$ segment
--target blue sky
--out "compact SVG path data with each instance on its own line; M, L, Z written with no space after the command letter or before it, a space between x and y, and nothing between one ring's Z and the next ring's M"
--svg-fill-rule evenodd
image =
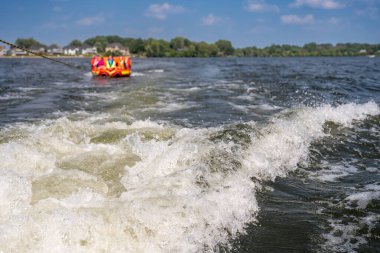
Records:
M309 42L326 43L350 42L369 43L380 43L380 0L175 0L171 1L149 0L102 0L2 0L0 10L0 38L6 40L13 41L17 38L27 38L32 37L45 44L57 43L64 46L74 39L84 40L97 35L118 35L123 37L160 38L168 40L176 36L183 36L195 41L214 42L219 39L226 39L231 41L234 47L256 46L262 47L274 44L289 44L302 45Z

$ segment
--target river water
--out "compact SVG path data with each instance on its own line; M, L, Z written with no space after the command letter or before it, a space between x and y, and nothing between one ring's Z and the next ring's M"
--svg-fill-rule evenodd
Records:
M246 58L200 59L134 59L132 77L113 79L92 77L90 73L72 69L41 59L0 59L0 252L267 252L380 252L380 58ZM89 59L64 59L70 63L89 67Z

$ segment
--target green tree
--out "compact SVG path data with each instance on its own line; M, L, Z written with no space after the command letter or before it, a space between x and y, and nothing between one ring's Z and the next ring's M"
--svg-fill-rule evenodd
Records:
M78 47L82 47L83 45L83 44L80 40L74 39L76 40L71 41L69 45L71 46Z
M146 55L149 57L159 57L170 56L170 46L169 42L162 40L148 39L146 43L145 42L145 47Z
M303 46L303 47L306 51L310 53L311 52L315 52L317 48L317 44L313 42L309 43L308 43Z
M126 44L127 47L129 47L131 53L135 54L140 53L141 53L145 52L144 42L145 41L140 38L136 39L129 39Z
M174 37L170 42L170 47L175 50L183 50L191 44L191 42L187 39L183 37Z
M228 56L233 54L234 53L234 49L231 42L227 40L218 40L215 44L218 48L220 53L224 56Z
M41 47L46 47L45 45L39 42L33 38L18 38L15 42L16 45L24 48L29 49L34 46Z

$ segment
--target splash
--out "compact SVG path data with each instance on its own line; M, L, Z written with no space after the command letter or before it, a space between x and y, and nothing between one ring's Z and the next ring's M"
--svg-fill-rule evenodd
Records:
M298 163L307 160L311 141L328 136L322 129L327 120L348 126L355 120L363 120L369 115L380 114L379 106L372 102L364 104L348 104L336 107L326 106L284 111L264 126L252 122L216 128L191 129L149 121L136 121L131 124L115 121L111 115L93 116L75 120L65 117L36 124L17 125L2 129L0 133L0 216L0 251L9 252L199 252L212 252L220 245L228 246L228 242L239 233L243 233L246 225L254 221L259 208L255 195L262 182L284 176L296 169Z

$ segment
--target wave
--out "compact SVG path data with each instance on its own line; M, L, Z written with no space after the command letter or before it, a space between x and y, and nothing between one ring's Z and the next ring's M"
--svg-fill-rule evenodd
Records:
M131 76L145 76L146 74L139 72L133 71L131 74Z
M191 129L147 120L128 123L111 120L113 115L92 116L76 120L63 117L56 120L47 120L37 124L22 124L8 127L0 130L0 251L57 252L101 252L213 252L218 245L228 245L229 240L245 230L247 224L255 221L259 208L255 195L264 181L286 176L289 172L297 169L297 164L307 160L310 145L315 139L329 137L323 130L324 122L331 121L349 127L354 120L363 120L369 115L378 115L380 110L375 102L363 104L347 104L336 107L328 105L315 108L300 108L296 110L284 110L265 125L250 122L215 128L201 128ZM346 201L356 200L354 196Z
M150 73L162 73L166 71L163 69L153 69L148 71Z

